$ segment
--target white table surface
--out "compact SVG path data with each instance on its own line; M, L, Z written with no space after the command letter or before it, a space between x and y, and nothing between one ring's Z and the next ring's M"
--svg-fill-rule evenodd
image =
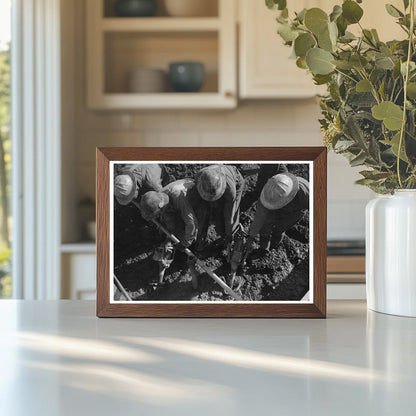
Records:
M101 319L95 318L95 303L84 301L0 301L0 416L129 415L283 415L399 415L416 415L416 319L391 316L367 311L363 301L329 301L327 320L201 319Z

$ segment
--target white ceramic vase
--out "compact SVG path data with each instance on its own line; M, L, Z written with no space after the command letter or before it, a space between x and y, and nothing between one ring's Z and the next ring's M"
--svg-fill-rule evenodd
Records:
M369 309L379 312L396 315L416 317L416 190L397 190L393 195L377 197L368 203L366 209L366 275L367 305Z

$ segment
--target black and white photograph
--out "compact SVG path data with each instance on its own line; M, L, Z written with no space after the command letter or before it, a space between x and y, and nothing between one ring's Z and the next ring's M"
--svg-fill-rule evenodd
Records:
M110 165L110 303L141 302L242 302L311 303L313 292L312 241L313 191L310 179L313 175L311 162L284 161L268 162L181 162L153 163L112 161Z

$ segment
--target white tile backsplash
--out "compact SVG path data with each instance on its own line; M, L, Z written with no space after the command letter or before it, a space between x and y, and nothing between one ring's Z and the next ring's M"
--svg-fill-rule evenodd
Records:
M328 229L327 233L328 239L338 240L341 239L363 239L365 235L365 207L369 199L351 199L337 200L329 199L327 212L328 218Z
M302 100L274 101L265 101L243 102L237 109L230 111L157 111L123 112L115 114L107 112L92 112L85 109L77 111L76 127L78 176L77 181L80 195L94 195L95 146L284 146L322 146L322 137L317 119L320 117L319 108L315 100ZM328 237L333 239L352 238L364 238L364 207L373 194L366 188L354 184L360 168L354 169L350 168L347 161L340 156L329 153L328 158Z

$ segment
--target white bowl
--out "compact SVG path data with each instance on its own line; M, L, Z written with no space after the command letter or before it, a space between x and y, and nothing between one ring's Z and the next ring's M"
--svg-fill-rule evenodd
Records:
M88 237L93 241L97 240L96 239L96 221L88 221L86 225L87 233Z
M190 17L205 16L209 17L218 15L218 0L165 0L165 7L168 15L175 17Z
M159 93L167 91L167 75L165 71L160 69L146 68L137 68L130 71L128 79L128 91L132 93Z

